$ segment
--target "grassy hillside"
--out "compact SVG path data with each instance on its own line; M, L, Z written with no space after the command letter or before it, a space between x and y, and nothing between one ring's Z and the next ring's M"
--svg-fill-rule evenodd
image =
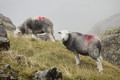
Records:
M35 71L40 69L43 70L44 70L44 67L48 68L54 66L55 66L62 71L63 75L63 80L75 80L79 78L85 78L88 80L120 80L120 69L113 65L104 61L103 60L103 65L104 71L100 73L98 71L96 67L97 66L95 62L89 57L80 56L81 58L81 63L80 65L76 65L75 60L73 54L69 51L62 45L60 41L56 41L55 43L51 42L47 42L34 39L24 38L18 38L11 36L9 36L11 47L11 49L7 52L11 54L5 54L1 56L0 57L0 65L10 64L11 68L12 68L11 71L12 73L12 71L16 72L15 74L16 78L17 76L21 76L22 78L22 80L31 80ZM11 60L17 55L23 55L27 57L27 61L31 64L35 64L35 66L34 67L24 66L18 66L21 64L19 64L15 61ZM6 72L9 71L7 68ZM4 68L2 67L0 67L0 68Z

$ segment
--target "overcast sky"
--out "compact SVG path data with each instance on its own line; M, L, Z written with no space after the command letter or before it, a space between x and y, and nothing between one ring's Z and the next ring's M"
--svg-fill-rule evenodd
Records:
M57 33L59 30L66 29L72 32L75 31L83 33L87 33L93 25L100 21L101 21L109 17L118 13L120 13L120 0L0 0L0 13L1 13L6 16L9 17L16 26L20 25L23 21L29 17L44 16L49 18L53 22L54 26L55 37L59 38L59 36Z

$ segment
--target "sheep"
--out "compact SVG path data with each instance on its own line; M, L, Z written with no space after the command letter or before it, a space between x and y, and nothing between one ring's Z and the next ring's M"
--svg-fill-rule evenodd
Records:
M87 56L89 56L94 60L96 61L97 67L99 71L99 72L103 71L102 65L101 60L102 62L102 58L100 53L101 49L101 42L99 38L95 36L91 35L84 34L76 32L71 32L70 34L70 32L66 30L63 30L57 33L61 35L61 39L63 44L68 50L72 51L75 57L77 66L79 63L80 65L80 59L79 54Z
M38 17L36 18L29 18L24 21L20 26L18 26L14 32L15 35L20 37L21 36L24 34L34 34L37 38L37 34L46 33L46 34L50 40L51 41L55 42L55 39L53 33L53 24L48 18L44 17Z

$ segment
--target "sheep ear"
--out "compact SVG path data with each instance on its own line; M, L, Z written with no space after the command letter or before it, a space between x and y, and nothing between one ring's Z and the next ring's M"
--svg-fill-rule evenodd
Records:
M61 34L61 32L58 32L58 34Z

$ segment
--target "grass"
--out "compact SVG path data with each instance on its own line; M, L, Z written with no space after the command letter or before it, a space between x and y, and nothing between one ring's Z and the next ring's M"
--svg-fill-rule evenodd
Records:
M51 67L55 66L62 71L63 75L63 80L76 80L79 78L85 78L88 80L120 80L120 68L117 67L105 61L103 61L103 65L104 71L100 73L98 71L96 67L97 67L96 63L89 57L84 56L80 55L81 59L81 63L80 65L76 65L76 64L73 54L69 51L62 45L60 41L56 41L55 43L51 42L47 42L40 40L33 39L22 37L20 38L9 35L9 38L11 46L10 50L6 53L10 53L9 54L5 54L0 56L0 65L10 64L12 70L5 70L7 74L8 71L14 72L12 71L16 72L15 75L15 77L21 76L22 78L22 80L32 80L33 76L34 76L33 74L38 70L44 70L44 67L48 68ZM19 65L16 61L12 60L16 55L23 55L27 57L27 61L31 63L31 64L35 64L38 65L33 67L25 66L17 66ZM2 67L0 67L0 68L4 68Z
M116 26L118 27L109 28L111 29L106 30L103 36L104 37L108 35L119 34L120 32L120 26Z

